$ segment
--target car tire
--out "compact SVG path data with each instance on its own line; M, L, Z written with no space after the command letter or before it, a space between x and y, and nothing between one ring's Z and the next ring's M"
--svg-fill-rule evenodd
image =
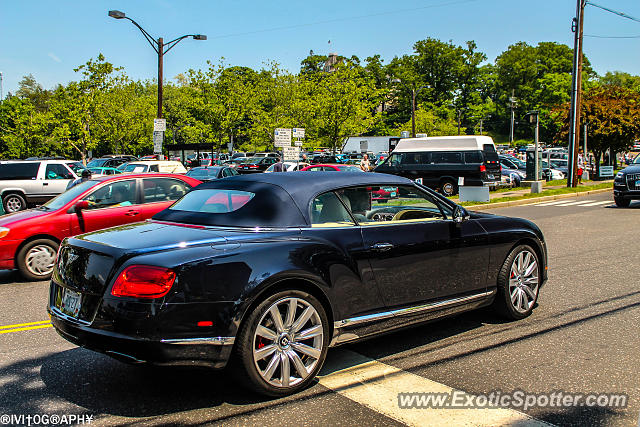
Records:
M51 276L55 262L59 245L57 242L49 239L39 239L26 243L18 252L16 258L16 263L21 274L25 279L34 281L43 280L48 280Z
M622 208L626 208L630 206L630 200L622 197L615 197L614 195L614 199L616 206Z
M441 181L440 187L441 193L447 197L450 197L455 195L458 191L457 184L456 186L455 182L449 179L445 179Z
M530 315L537 302L540 286L541 271L538 255L530 245L519 245L511 251L505 260L498 275L497 292L493 305L496 312L507 319L518 320Z
M235 376L248 388L264 395L275 397L293 394L309 385L321 368L325 360L330 339L328 318L322 304L311 294L296 290L287 290L271 295L254 308L244 322L236 338L234 353L237 358L231 362ZM306 332L306 338L300 336L301 332ZM289 313L294 306L293 316Z
M4 209L6 213L11 213L20 211L26 209L27 205L25 198L21 195L17 193L11 193L4 196L2 201Z

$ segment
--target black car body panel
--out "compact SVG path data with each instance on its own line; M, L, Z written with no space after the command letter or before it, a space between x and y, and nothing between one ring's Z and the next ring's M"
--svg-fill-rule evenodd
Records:
M640 200L640 174L640 164L635 163L620 171L614 179L614 197L629 200Z
M167 209L146 222L117 227L66 239L62 244L52 280L48 310L57 331L69 341L132 363L145 361L159 364L202 365L218 368L226 366L236 336L243 320L257 303L277 290L295 288L313 294L325 307L332 329L332 344L335 345L490 304L495 296L497 273L511 248L522 242L530 243L540 255L540 270L546 280L546 251L541 231L529 221L473 212L461 225L449 219L404 226L390 225L376 234L377 227L364 226L313 228L309 206L317 195L327 191L357 185L418 186L405 178L379 174L317 172L313 174L271 174L233 177L200 185L193 191L226 189L255 192L251 211L238 213L237 227L229 223L231 213L218 215L219 225L199 213ZM111 290L117 277L130 265L144 265L168 268L175 272L175 281L166 296L152 299L113 296ZM63 292L79 292L82 307L76 317L65 314L59 308ZM381 252L374 250L377 241L393 242L393 250ZM444 206L455 207L452 202L425 189Z

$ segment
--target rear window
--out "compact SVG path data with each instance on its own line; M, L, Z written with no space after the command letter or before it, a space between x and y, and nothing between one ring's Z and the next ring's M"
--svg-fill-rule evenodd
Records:
M255 195L254 193L236 190L216 189L207 189L190 192L169 208L172 210L206 213L229 213L238 210L250 201Z
M126 172L143 173L147 171L149 165L135 164L130 164L132 163L125 165L124 172Z
M36 162L34 163L14 163L0 164L0 180L25 180L36 179L39 168L40 163Z
M483 147L483 151L485 155L485 161L496 162L498 161L498 155L496 151L494 146L491 144L484 144Z
M356 166L346 165L344 166L338 166L338 168L340 171L351 172L363 172L360 168Z

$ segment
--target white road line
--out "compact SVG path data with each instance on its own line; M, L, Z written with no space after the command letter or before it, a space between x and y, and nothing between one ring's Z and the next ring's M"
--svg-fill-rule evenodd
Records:
M565 199L561 199L563 200L557 200L550 202L546 202L535 204L533 205L536 206L549 206L554 205L567 203L567 200Z
M560 207L576 205L581 205L585 203L590 203L595 201L593 200L582 200L578 201L570 202L556 205L554 206Z
M613 202L609 200L607 201L603 201L591 203L583 205L581 205L587 207L591 206L595 206L608 204L612 204Z
M370 408L386 416L410 426L485 426L516 425L520 427L539 426L549 426L550 424L536 419L516 410L504 408L484 408L480 409L470 408L461 409L441 408L400 408L398 402L398 394L410 392L450 393L455 390L445 385L399 369L348 350L335 349L330 352L328 360L319 377L320 384L362 405Z

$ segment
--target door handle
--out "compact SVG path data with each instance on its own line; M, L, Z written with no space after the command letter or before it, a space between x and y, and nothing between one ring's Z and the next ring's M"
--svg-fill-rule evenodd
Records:
M139 212L134 210L130 210L124 215L130 216L134 216L139 214Z
M382 252L390 250L393 248L393 245L389 243L376 243L371 247L373 250Z

